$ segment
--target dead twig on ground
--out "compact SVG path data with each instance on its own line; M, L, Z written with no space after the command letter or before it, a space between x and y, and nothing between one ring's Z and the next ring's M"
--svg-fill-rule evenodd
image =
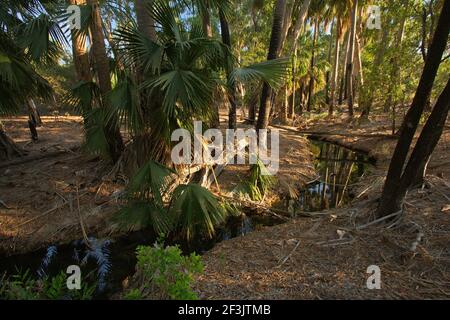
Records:
M298 247L300 244L300 240L297 240L297 242L295 246L291 252L284 258L282 260L280 264L275 267L276 268L281 268L285 262L289 259Z

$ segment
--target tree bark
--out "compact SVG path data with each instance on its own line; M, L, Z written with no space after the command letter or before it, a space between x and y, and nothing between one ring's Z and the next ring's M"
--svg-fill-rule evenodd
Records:
M154 1L152 0L135 0L135 9L137 20L138 30L142 33L148 38L155 42L156 40L155 22L149 13L149 9Z
M333 67L331 76L330 93L329 116L332 116L336 105L336 91L338 74L339 66L340 40L339 42L339 32L341 28L341 17L339 16L338 15L337 20L336 36L335 43L335 48L333 62Z
M346 38L346 42L344 56L344 61L342 69L341 79L340 83L339 100L339 105L342 105L345 98L346 100L347 96L346 98L347 86L347 63L349 55L350 37L350 33L348 33Z
M210 11L210 7L208 1L205 1L205 4L203 10L201 10L202 25L203 31L206 37L211 38L212 38L213 34L212 29Z
M97 0L88 0L88 4L92 5L92 25L91 29L92 39L92 47L97 73L99 83L98 83L103 99L104 105L107 106L106 95L112 90L110 73L109 60L106 52L105 41L102 26L102 20L100 12L99 1ZM105 128L111 156L113 161L116 162L119 158L124 148L124 146L119 127L112 123ZM113 123L117 121L110 121Z
M402 196L401 191L398 185L401 180L404 166L408 152L426 103L430 95L440 62L447 43L450 27L450 0L445 0L443 6L432 42L427 57L423 72L411 106L406 115L400 130L399 139L392 157L383 190L377 215L381 217L399 211L401 207Z
M86 37L78 33L73 29L71 33L72 45L72 50L75 68L78 81L83 81L88 82L92 81L92 76L90 70L89 55L88 51L86 47ZM70 5L86 5L86 0L68 0Z
M267 60L272 60L278 58L278 50L280 46L282 28L283 24L284 17L286 9L286 0L277 0L274 12L272 28L271 37L268 55ZM264 82L261 96L260 107L257 124L256 127L258 130L267 128L269 121L269 117L270 113L271 103L270 99L272 95L272 90L270 86Z
M237 125L237 120L236 111L237 107L236 100L236 88L233 83L227 91L229 103L230 103L228 129L236 129ZM228 22L222 10L219 10L219 15L221 30L222 42L229 47L231 53L231 38L229 26ZM226 70L227 76L228 81L229 79L232 66L227 66Z
M307 107L307 111L310 112L311 110L312 101L314 97L315 75L314 77L315 57L315 52L318 34L319 32L318 27L319 29L319 22L318 18L315 18L314 30L313 41L312 55L311 59L310 72L310 77L309 90Z
M353 79L354 57L355 48L356 34L357 17L358 7L358 0L354 0L354 3L352 11L351 27L350 36L349 60L347 63L347 96L348 100L347 100L349 112L349 115L352 117L354 113L354 106L353 83Z

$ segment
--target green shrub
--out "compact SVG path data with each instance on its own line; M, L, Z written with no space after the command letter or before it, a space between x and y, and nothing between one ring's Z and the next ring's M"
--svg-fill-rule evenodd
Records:
M28 270L24 271L20 271L16 274L9 277L3 276L0 280L0 299L11 300L88 300L92 298L96 285L87 285L85 280L82 283L81 290L69 290L66 283L67 275L63 272L55 276L37 280L33 278Z
M196 293L192 291L191 286L194 274L199 274L203 272L203 265L200 257L194 253L188 256L183 256L181 250L176 246L163 247L161 244L156 244L152 247L146 246L141 246L137 248L137 271L135 277L139 282L139 288L130 290L125 296L126 299L143 299L141 298L155 299L193 300L198 298Z

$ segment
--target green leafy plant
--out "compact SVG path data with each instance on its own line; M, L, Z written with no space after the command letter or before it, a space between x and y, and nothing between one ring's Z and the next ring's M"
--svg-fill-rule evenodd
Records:
M215 226L225 222L228 213L220 204L217 198L207 189L195 184L190 184L186 185L179 185L175 190L172 197L172 202L169 210L170 214L175 222L176 227L180 229L185 234L187 239L191 239L198 234L205 234L212 238L215 233Z
M127 189L127 196L129 200L129 204L121 209L114 218L115 226L122 230L136 230L148 227L153 227L156 233L166 233L171 230L173 224L163 204L163 195L166 193L168 185L171 180L170 176L175 172L154 161L150 161L142 167L141 167L131 180Z
M82 281L81 290L69 290L66 285L67 275L63 272L60 273L53 277L47 277L37 280L32 277L29 270L19 271L16 274L8 277L4 274L0 280L0 299L13 300L64 300L87 300L91 299L95 291L96 285L89 285L87 281Z
M153 247L145 246L141 246L137 248L137 271L136 276L139 280L139 288L134 288L124 295L128 299L143 299L141 298L157 299L193 300L198 298L196 294L191 287L194 275L199 274L203 272L203 266L200 256L193 253L188 256L183 256L181 250L176 246L163 247L161 244L156 243Z
M260 159L258 159L257 163L252 165L250 169L249 179L239 184L235 190L237 193L244 194L248 195L250 199L255 201L259 201L263 200L266 194L275 183L275 178L270 174L268 170Z
M154 161L150 161L137 172L128 185L127 194L129 203L118 212L114 218L114 226L122 230L136 230L151 226L157 234L180 230L189 241L196 235L206 235L211 238L214 234L217 226L224 222L229 213L236 211L230 206L220 202L210 191L196 184L179 185L170 195L170 205L165 205L163 200L167 194L167 190L173 171Z

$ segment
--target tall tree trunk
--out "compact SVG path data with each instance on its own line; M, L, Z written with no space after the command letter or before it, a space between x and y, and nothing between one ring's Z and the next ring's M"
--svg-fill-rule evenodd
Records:
M100 12L99 1L97 0L88 0L88 4L92 6L93 11L91 32L92 36L92 49L97 72L99 88L104 100L104 105L107 105L106 96L112 89L111 82L109 62L106 51L104 33L103 35L102 21ZM124 148L124 146L119 127L113 125L109 125L105 128L111 156L113 161L116 162L119 158ZM111 121L113 124L115 121Z
M207 38L212 38L213 34L212 29L211 19L209 2L207 1L205 1L204 6L201 11L201 15L203 32Z
M92 81L92 75L90 69L89 59L89 55L86 46L86 37L81 35L74 30L72 30L71 34L72 46L72 50L75 68L78 81L83 81L88 82ZM69 5L86 5L86 0L68 0Z
M355 48L356 34L357 19L358 5L358 0L354 0L352 12L351 24L350 37L350 45L349 60L347 63L347 95L348 101L347 99L349 114L352 118L354 111L354 106L353 83L353 79L354 57Z
M314 75L316 47L317 39L319 31L319 22L318 18L315 18L314 30L313 41L312 55L311 59L310 72L310 77L309 90L307 107L307 111L310 112L311 110L312 101L314 97L315 75Z
M449 111L450 101L450 80L449 80L444 90L439 97L424 127L413 151L410 157L409 162L405 169L404 175L406 180L405 185L410 186L419 185L423 183L423 180L426 174L426 168L432 153L436 146L442 134Z
M406 115L401 128L398 142L391 160L388 172L382 194L379 207L377 212L378 216L386 216L401 209L402 193L398 185L401 181L404 165L415 133L426 103L431 93L433 85L441 60L444 50L445 50L450 29L450 0L445 0L443 6L432 42L418 87L411 106Z
M298 40L301 33L303 27L304 27L311 0L304 0L300 8L296 23L293 30L292 35L292 39L293 47L292 51L293 59L293 67L292 82L293 86L292 93L293 91L291 103L289 108L292 112L289 112L293 118L295 114L295 99L296 93L295 95L296 89L296 66L297 56Z
M331 71L329 68L326 73L326 93L325 91L326 104L329 105L330 103L330 89L331 75ZM330 38L328 56L327 60L330 65L332 65L332 61L333 41L333 33L335 22L333 19L330 32Z
M287 40L288 32L292 24L292 15L294 7L294 0L287 0L286 10L285 12L283 24L282 33L282 37L280 42L280 46L278 50L280 52L282 52L284 47L285 42L286 38Z
M278 48L280 47L281 35L283 24L284 17L286 9L286 0L277 0L274 12L271 36L268 55L267 60L272 60L278 58ZM269 121L271 103L270 99L272 95L272 90L270 86L264 82L262 91L258 119L256 127L258 130L267 128Z
M233 83L228 90L228 99L230 104L229 115L229 121L228 128L235 129L237 125L236 112L237 107L236 100L236 88ZM228 21L221 9L219 14L221 30L222 42L229 47L231 52L231 39ZM227 76L228 81L229 79L232 66L227 66L226 70Z
M347 96L346 98L347 86L347 62L349 57L350 37L350 32L347 33L346 42L344 56L344 61L342 69L341 79L340 83L339 100L339 105L342 105L345 98L346 100Z
M339 66L339 62L340 44L339 33L341 29L341 17L339 16L338 15L337 20L336 36L335 43L335 49L333 61L333 67L331 76L330 93L329 116L332 116L336 105L336 91L338 75Z
M311 0L304 0L301 5L299 13L292 35L292 40L294 45L293 47L293 51L294 53L297 48L298 40L301 33L301 31L304 25L311 2Z
M138 30L145 35L145 36L153 41L156 41L155 21L154 20L149 13L149 9L154 1L152 0L135 0L135 9L137 20Z

